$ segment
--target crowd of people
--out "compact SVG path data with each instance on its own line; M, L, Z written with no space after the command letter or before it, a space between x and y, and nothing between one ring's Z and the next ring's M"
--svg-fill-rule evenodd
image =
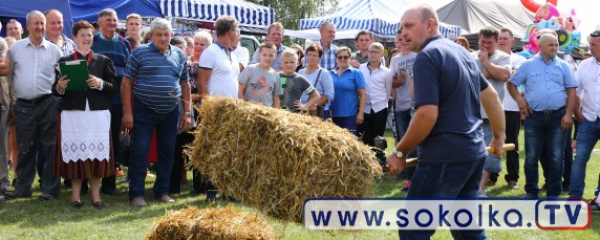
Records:
M557 35L552 31L541 31L539 37L540 53L528 60L512 52L514 37L509 29L483 28L479 33L478 51L472 51L466 38L460 37L453 42L443 38L437 30L439 22L431 7L425 5L406 11L396 35L393 54L386 57L384 46L367 30L359 32L355 39L356 51L333 44L337 30L332 22L323 22L319 29L321 39L305 47L283 45L285 27L277 22L268 27L265 41L251 57L240 43L240 25L234 17L222 16L216 20L214 34L201 30L192 37L174 37L170 21L158 18L151 23L149 32L142 37L142 18L135 13L126 17L127 39L117 33L118 14L111 8L98 13L98 29L86 21L79 21L73 25L71 38L63 33L62 13L58 10L32 11L26 16L28 36L21 40L23 30L19 22L12 20L7 23L7 38L0 38L0 67L2 102L0 133L0 199L30 198L36 173L40 176L41 201L50 201L60 194L61 178L72 190L71 205L76 208L82 207L81 195L90 190L92 206L99 209L106 208L100 195L117 194L116 176L122 176L123 162L128 164L126 180L131 204L136 207L146 207L145 185L149 161L154 161L155 175L153 197L160 202L172 204L187 176L186 157L182 148L195 137L189 132L197 123L195 106L199 106L204 96L220 96L241 99L270 107L313 116L330 121L361 138L364 143L373 146L375 137L384 135L389 114L393 120L393 132L397 145L387 161L393 170L403 170L406 158L419 156L419 165L405 170L407 181L403 188L410 197L487 197L486 186L495 184L501 169L502 143L517 143L522 120L524 116L526 198L539 198L538 162L542 162L548 198L555 198L565 191L573 199L582 199L586 164L598 139L600 108L596 98L600 91L596 83L600 50L600 30L590 34L590 57L578 66L571 65L559 57ZM57 69L58 62L86 61L89 74L85 90L68 88L71 80ZM205 195L208 201L216 201L217 188L200 173L193 170L193 192ZM520 162L517 148L507 153L507 186L514 189L518 188ZM129 155L125 156L120 144L126 132L131 134ZM575 161L571 145L571 130L574 123L577 134ZM13 191L8 176L9 163L14 170ZM497 151L493 154L486 154L484 146L493 146ZM129 160L116 162L117 157Z

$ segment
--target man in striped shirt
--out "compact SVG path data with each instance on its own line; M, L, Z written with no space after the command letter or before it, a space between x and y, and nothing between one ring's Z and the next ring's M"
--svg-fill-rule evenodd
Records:
M126 67L121 89L124 116L122 124L124 128L132 129L131 150L131 155L128 172L129 182L129 196L133 207L143 207L147 205L145 198L145 181L147 166L147 159L154 130L156 127L158 155L156 178L153 190L155 199L165 203L174 203L173 199L169 196L170 176L174 159L174 151L176 136L178 132L190 130L191 122L191 93L187 68L187 58L184 52L178 48L170 45L172 34L172 27L167 20L158 18L152 22L150 32L152 43L139 46L134 50L130 56ZM181 115L178 109L180 104L183 110ZM136 105L132 104L132 95Z

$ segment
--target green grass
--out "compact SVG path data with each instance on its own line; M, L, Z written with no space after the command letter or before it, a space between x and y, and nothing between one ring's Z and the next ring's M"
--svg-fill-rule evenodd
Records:
M40 194L38 185L34 186L34 198L14 201L0 202L0 240L9 239L139 239L150 230L155 219L163 215L169 210L177 210L186 206L207 207L204 195L194 197L188 194L192 189L191 182L185 185L182 189L183 194L175 196L176 203L171 205L159 203L151 199L151 188L154 178L147 178L147 194L150 206L142 209L134 209L128 204L127 189L127 183L118 183L118 196L103 196L103 200L109 205L109 209L99 210L92 208L89 194L82 196L82 202L86 205L81 209L75 209L70 206L70 189L63 188L62 193L57 200L46 202L40 202L36 199ZM282 239L398 239L397 231L310 231L305 229L299 224L280 221L265 217ZM600 214L593 214L592 224L589 229L582 231L545 231L537 230L487 231L487 235L492 239L596 239L600 234ZM405 182L385 176L378 180L375 193L376 197L404 197L405 193L399 190ZM594 153L588 164L586 181L585 198L592 198L600 168L600 155ZM524 195L523 188L525 181L523 173L519 183L520 190L508 190L502 176L496 186L487 188L489 197L519 197ZM438 230L432 239L451 239L450 233L446 230ZM237 204L244 211L258 214L264 217L260 212L253 208ZM389 132L385 134L388 139L389 151L394 144ZM521 148L521 164L524 156L523 148ZM219 205L226 205L226 202L219 202ZM502 171L501 176L506 173Z

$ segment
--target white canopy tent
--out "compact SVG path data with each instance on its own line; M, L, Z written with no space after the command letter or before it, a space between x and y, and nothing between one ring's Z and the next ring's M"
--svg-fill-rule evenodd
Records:
M400 18L409 5L406 0L356 0L332 13L324 16L314 18L302 19L300 21L298 31L286 30L284 34L291 37L297 37L311 39L319 39L318 29L323 22L327 21L332 22L337 28L336 39L343 39L354 38L359 30L369 30L376 35L383 37L394 37L398 28L400 27ZM440 32L448 38L453 39L460 35L460 27L443 23L440 23Z

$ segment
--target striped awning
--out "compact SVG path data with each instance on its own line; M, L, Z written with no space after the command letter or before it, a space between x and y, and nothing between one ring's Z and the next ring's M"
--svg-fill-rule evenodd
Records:
M314 18L301 19L299 25L299 30L319 28L322 23L326 21L332 22L336 27L337 30L368 30L378 35L388 37L394 37L398 28L400 27L400 19L404 12L410 5L404 0L355 0L344 7L328 15ZM460 35L460 27L447 24L440 24L440 30L442 34L447 37L455 37Z
M163 15L169 17L190 19L207 22L215 22L219 16L227 15L235 17L239 21L241 26L261 28L265 28L274 22L275 13L272 8L258 5L242 0L159 0L159 6Z

